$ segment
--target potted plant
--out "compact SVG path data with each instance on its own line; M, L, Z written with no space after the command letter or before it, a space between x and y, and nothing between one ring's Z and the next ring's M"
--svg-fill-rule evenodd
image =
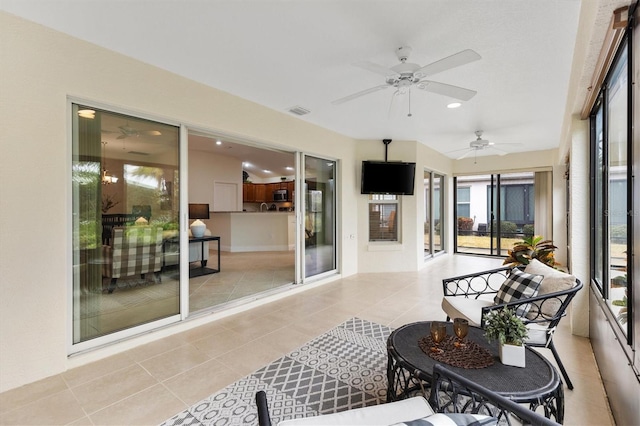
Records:
M556 264L554 256L554 251L558 248L553 244L552 240L544 240L542 236L529 236L531 237L526 237L521 241L514 243L514 248L508 251L508 255L503 264L509 264L513 266L523 265L527 265L532 259L536 259L542 263L553 268L557 265Z
M497 340L499 344L499 353L502 364L520 367L525 367L525 350L524 341L528 335L528 330L521 319L516 315L514 311L507 308L492 311L483 317L485 336L489 342Z

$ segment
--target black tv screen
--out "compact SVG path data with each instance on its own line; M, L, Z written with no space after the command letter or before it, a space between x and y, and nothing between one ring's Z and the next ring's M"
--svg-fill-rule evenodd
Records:
M415 168L415 163L399 162L362 161L361 190L361 194L383 194L414 195Z

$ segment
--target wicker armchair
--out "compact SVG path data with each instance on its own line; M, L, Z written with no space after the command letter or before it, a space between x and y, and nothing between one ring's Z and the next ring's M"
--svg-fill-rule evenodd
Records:
M468 319L471 325L482 327L484 315L493 310L507 308L515 310L526 305L528 313L522 318L529 330L529 336L525 344L532 347L545 347L550 349L569 389L573 389L573 385L562 362L553 342L553 336L556 328L562 317L566 315L566 310L574 296L584 286L577 278L567 275L572 278L572 287L559 291L546 292L541 291L537 296L499 304L494 304L494 298L503 283L510 274L512 267L508 266L486 271L449 278L443 280L443 289L444 295L441 306L447 315L447 320L453 318L460 317ZM544 278L541 285L545 284Z
M146 273L154 272L159 281L162 267L162 239L163 231L162 227L140 226L125 227L114 227L112 231L111 246L103 245L103 261L102 276L111 278L107 293L112 293L116 287L117 279L121 277L139 275L144 279Z

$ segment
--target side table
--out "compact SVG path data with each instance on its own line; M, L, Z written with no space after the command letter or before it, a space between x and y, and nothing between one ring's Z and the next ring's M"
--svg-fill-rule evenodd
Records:
M196 243L200 242L201 246L202 259L200 263L200 267L196 268L189 268L189 277L191 278L220 272L221 268L220 257L220 236L204 236L202 237L189 237L189 244ZM208 241L217 241L217 268L211 268L207 267L207 260L208 256L205 255L204 246L204 242Z

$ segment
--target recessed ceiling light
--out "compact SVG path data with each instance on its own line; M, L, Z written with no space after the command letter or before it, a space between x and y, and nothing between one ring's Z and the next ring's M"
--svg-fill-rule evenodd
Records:
M245 162L242 164L246 167L252 167L252 164L248 162Z
M447 108L452 109L460 107L462 104L459 102L454 102L447 105Z
M290 166L288 166L287 165L286 170L294 170L294 168Z
M217 140L216 143L216 145L222 145L222 142L219 140Z
M266 170L266 169L262 171L265 173L271 173L271 171L270 170Z

